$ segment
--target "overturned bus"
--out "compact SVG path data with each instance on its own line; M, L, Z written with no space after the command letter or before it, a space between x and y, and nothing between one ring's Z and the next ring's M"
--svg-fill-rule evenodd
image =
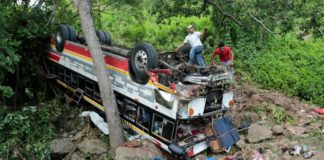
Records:
M136 44L134 48L130 49L111 44L111 39L109 33L102 31L97 31L97 36L102 48L107 72L111 81L119 112L122 119L122 124L126 131L136 132L165 150L176 155L191 157L205 150L209 147L216 152L227 150L239 140L237 130L233 125L229 116L225 116L227 109L235 104L234 95L229 84L233 75L226 70L214 66L201 68L186 63L187 54L184 48L181 53L167 52L157 54L156 50L151 44L145 43ZM86 102L101 112L104 112L97 80L94 72L93 62L84 38L78 35L73 28L67 25L59 25L56 34L51 40L50 46L47 52L46 69L54 78L56 82L73 93L72 99L77 103Z

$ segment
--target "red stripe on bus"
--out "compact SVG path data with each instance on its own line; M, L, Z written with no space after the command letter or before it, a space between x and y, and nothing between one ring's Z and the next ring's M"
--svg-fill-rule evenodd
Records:
M52 52L48 52L49 54L49 58L50 58L58 62L59 62L59 61L61 57L58 55Z
M128 59L122 60L118 58L111 56L106 55L104 59L105 59L105 63L109 65L113 66L125 71L128 71Z
M118 58L111 56L106 55L105 58L106 65L107 64L113 66L125 71L128 71L128 59L122 60ZM85 57L91 58L91 55L89 51L88 50L78 46L72 44L68 42L66 42L65 45L65 49L69 50L77 54L81 55Z
M83 48L76 45L74 45L68 42L65 42L64 49L66 49L81 55L87 57L91 58L90 52L86 49Z

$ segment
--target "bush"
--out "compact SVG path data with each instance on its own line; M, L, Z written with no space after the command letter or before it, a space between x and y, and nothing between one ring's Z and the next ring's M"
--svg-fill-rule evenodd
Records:
M324 107L324 66L323 68L324 60L324 55L323 46L324 40L322 39L302 41L296 39L293 34L289 34L283 37L279 36L274 36L260 52L256 52L250 59L246 60L245 67L254 81L260 84L267 89L274 89L281 90L285 93L292 96L298 96L304 99L320 105Z
M12 112L8 112L4 109L0 110L0 157L8 157L8 159L17 159L17 155L13 152L16 148L23 156L28 159L32 159L31 157L38 159L50 159L50 150L49 146L54 133L54 128L53 124L58 118L62 111L61 110L62 108L57 100L53 100L51 101L42 103L38 106L32 106L26 107L21 111Z

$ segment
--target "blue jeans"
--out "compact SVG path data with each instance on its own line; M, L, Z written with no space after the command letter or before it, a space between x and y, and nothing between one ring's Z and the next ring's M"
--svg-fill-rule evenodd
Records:
M206 66L206 65L203 58L202 54L203 48L203 46L194 46L196 47L192 47L190 51L189 58L189 63L192 64L194 63L194 59L196 55L197 57L197 59L199 66Z

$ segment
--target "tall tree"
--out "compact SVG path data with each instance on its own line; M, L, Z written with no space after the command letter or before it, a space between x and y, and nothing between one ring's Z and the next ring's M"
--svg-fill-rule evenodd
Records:
M110 153L114 158L116 148L123 142L122 132L122 128L120 119L114 94L111 87L111 82L106 71L105 63L103 58L103 54L97 37L95 32L93 19L91 14L90 1L88 0L74 0L74 4L78 9L81 19L82 29L91 54L93 60L95 73L97 78L101 95L102 101L104 106L109 129L110 149Z

